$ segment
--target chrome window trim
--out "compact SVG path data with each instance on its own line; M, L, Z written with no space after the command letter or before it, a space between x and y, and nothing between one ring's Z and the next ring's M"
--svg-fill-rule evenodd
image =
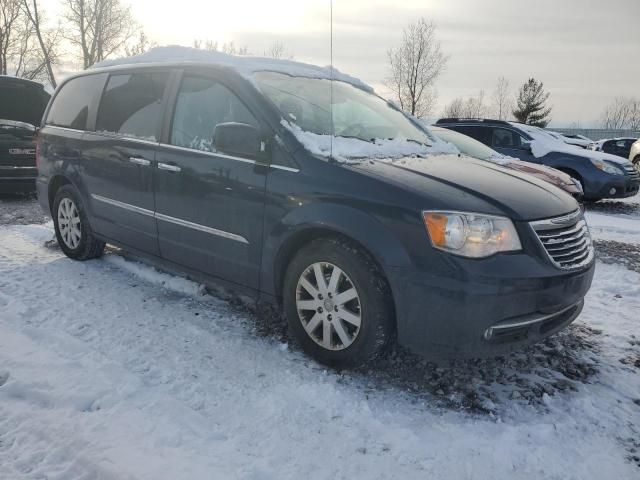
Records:
M91 197L98 201L130 211L155 218L160 220L196 230L242 243L249 244L249 242L245 237L221 230L195 223L149 210L129 204L91 193Z
M160 143L159 146L186 152L193 153L201 154L206 156L215 157L219 157L231 160L234 160L250 164L256 164L257 162L253 160L241 157L238 157L220 153L214 152L210 152L202 150L191 148L173 145L164 143Z
M160 143L159 146L186 152L200 154L212 157L218 157L250 164L259 165L263 165L261 162L241 157L234 156L217 152L210 152L193 148L178 146L164 143ZM266 165L270 168L297 173L298 173L300 169L274 164Z
M77 133L85 133L85 130L76 129L68 127L64 127L55 125L45 124L43 128L55 129L56 130L67 131Z
M20 166L2 165L4 166L0 166L0 170L34 170L38 167L34 166Z

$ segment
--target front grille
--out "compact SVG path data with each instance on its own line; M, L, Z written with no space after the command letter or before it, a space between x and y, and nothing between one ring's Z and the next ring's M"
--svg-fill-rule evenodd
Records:
M633 165L625 165L624 168L625 174L631 177L632 177L633 180L640 181L640 170L638 170L639 167L637 167Z
M587 224L583 217L582 212L578 210L570 215L540 221L532 222L531 224L537 236L553 264L559 268L568 270L580 268L590 263L594 257L594 250Z

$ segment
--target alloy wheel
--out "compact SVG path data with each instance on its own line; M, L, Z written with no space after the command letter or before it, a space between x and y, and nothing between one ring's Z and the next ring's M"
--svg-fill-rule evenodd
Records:
M334 351L346 349L355 341L360 331L361 321L361 306L359 296L354 284L344 271L332 263L320 262L311 265L303 272L298 281L296 292L296 306L299 318L308 336L316 343L325 349Z
M80 243L81 239L81 222L78 209L72 199L68 198L63 198L60 202L58 208L58 228L63 241L68 248L72 249L76 249Z

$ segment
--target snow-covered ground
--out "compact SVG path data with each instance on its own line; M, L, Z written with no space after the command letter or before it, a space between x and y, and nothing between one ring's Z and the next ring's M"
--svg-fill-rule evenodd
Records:
M605 479L638 479L640 468L640 275L616 264L600 263L582 315L572 327L542 344L506 358L436 367L408 354L397 353L385 364L360 372L326 371L275 335L259 335L259 318L206 294L199 285L109 252L103 259L82 263L67 260L58 249L44 247L52 235L51 225L15 225L0 225L0 480L41 479L343 479ZM620 216L589 212L596 240L615 234L619 240L639 242L640 228L627 223L621 236ZM639 217L622 219L640 224Z

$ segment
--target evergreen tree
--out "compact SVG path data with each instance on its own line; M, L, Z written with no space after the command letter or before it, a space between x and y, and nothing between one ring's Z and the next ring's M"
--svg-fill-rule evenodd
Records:
M533 78L531 78L523 84L519 91L517 98L517 104L516 108L513 112L514 117L521 122L544 128L549 123L550 119L551 107L547 107L546 103L550 96L549 92L544 92L543 83L537 81Z

